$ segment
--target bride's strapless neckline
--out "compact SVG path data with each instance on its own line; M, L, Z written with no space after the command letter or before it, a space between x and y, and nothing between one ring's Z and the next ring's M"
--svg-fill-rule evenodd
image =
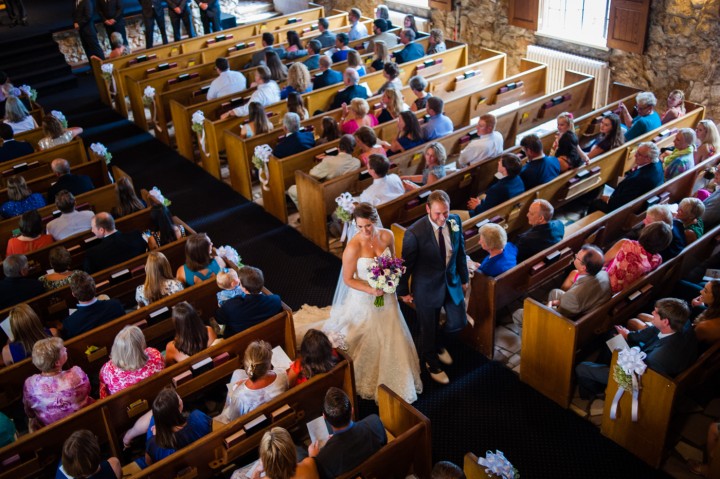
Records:
M384 248L386 249L378 256L390 256L390 251L389 247ZM360 260L366 259L373 260L377 257L362 257L362 256L358 258L358 262Z

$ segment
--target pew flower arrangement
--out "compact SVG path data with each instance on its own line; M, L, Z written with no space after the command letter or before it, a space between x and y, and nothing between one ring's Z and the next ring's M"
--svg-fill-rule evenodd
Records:
M110 83L112 79L112 74L114 69L114 65L110 63L106 63L101 66L101 69L102 75L104 79L107 83Z
M244 266L242 263L242 258L234 248L228 245L225 245L217 248L217 254L221 257L225 258L236 265L239 268Z
M267 164L272 153L272 148L267 144L255 146L252 161L253 165L258 171L259 178L265 191L269 191L269 172Z
M94 143L90 145L90 150L95 153L99 157L104 158L106 164L110 164L112 159L112 155L102 143Z
M193 122L191 127L194 132L199 134L203 131L204 127L204 121L205 119L204 114L201 110L197 110L197 111L193 113L191 121Z
M154 103L154 99L156 94L156 92L155 88L151 86L147 86L144 90L142 99L144 106L149 107Z
M478 458L478 464L486 467L485 472L492 477L498 477L504 479L519 479L520 475L518 471L504 456L503 452L496 450L496 452L487 451L486 456Z
M163 205L167 207L171 205L173 203L168 199L166 198L156 186L154 186L148 193L156 202Z
M384 293L391 294L395 293L400 277L405 273L406 269L402 258L394 258L386 255L382 255L375 258L373 262L368 268L368 282L371 287L382 290ZM384 306L384 295L375 297L374 304L377 308Z
M339 220L343 222L343 229L341 237L341 242L344 242L347 236L349 224L352 220L352 215L354 211L355 207L354 201L352 196L349 192L345 192L338 196L335 200L338 206L335 211L335 215Z
M617 414L617 409L621 398L625 391L632 393L632 401L631 416L632 422L637 422L638 412L640 385L640 379L648 367L645 363L646 353L641 351L639 347L635 347L623 349L619 352L617 362L613 372L613 379L618 383L618 389L612 403L610 411L610 418L615 421Z
M29 97L32 102L36 101L37 97L37 91L28 85L24 84L19 87L19 90L24 93Z
M62 112L55 110L51 110L51 115L58 119L61 123L64 129L68 127L68 123L66 118Z

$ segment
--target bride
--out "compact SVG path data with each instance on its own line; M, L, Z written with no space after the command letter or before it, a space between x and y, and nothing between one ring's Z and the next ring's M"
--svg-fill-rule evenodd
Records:
M383 383L409 403L414 402L422 389L418 357L412 338L400 310L396 294L384 294L384 306L376 307L373 302L377 296L383 295L382 291L371 287L367 282L368 268L376 257L383 255L394 256L394 237L392 231L375 226L379 223L378 211L368 203L361 203L356 206L353 215L358 232L348 242L342 258L342 273L329 319L322 329L330 336L343 338L352 359L357 393L363 398L375 400L377 387Z

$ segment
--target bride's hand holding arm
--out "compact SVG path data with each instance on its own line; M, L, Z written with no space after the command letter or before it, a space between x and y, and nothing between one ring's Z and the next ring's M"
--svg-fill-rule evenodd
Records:
M343 254L342 263L343 261L343 282L349 287L369 294L375 296L379 296L383 294L382 291L371 287L368 282L355 278L355 274L357 270L357 262L360 256L360 247L359 242L350 240Z

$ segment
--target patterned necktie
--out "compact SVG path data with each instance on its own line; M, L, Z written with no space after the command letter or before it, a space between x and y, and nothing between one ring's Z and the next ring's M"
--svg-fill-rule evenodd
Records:
M446 253L445 240L443 232L443 227L439 227L438 230L438 240L439 250L440 256L444 264L446 261Z

